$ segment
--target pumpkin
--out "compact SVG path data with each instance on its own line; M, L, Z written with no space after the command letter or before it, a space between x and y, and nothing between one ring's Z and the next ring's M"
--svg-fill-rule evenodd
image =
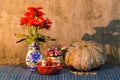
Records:
M70 46L69 47L69 48L65 55L65 61L66 65L70 67L72 66L74 69L82 71L88 71L95 68L99 67L105 63L106 59L106 54L105 54L103 49L101 45L91 41L87 41L89 42L75 42Z

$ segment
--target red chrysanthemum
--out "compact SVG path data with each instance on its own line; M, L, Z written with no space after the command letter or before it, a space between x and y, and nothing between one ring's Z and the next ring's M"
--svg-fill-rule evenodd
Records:
M44 19L43 15L45 14L40 10L44 8L40 7L35 7L37 8L33 7L29 7L28 10L24 15L25 16L20 19L21 25L31 26L35 26L40 28L38 29L44 28L48 30L50 29L52 22L48 19Z
M24 15L24 16L33 17L35 16L35 13L33 12L26 12Z
M52 22L48 19L46 19L45 22L44 26L48 31L50 29Z
M20 19L21 25L27 25L28 21L29 23L29 18L27 17L23 17Z
M45 14L41 11L37 11L36 13L36 17L37 15L38 17L43 15Z

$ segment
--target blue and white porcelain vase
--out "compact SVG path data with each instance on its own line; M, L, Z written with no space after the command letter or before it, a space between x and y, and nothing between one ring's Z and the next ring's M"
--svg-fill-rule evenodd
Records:
M28 67L28 68L30 71L34 71L37 70L37 66L36 65L38 61L38 60L42 59L42 56L39 50L39 47L36 41L35 41L30 45L29 45L27 54L26 59L26 63Z

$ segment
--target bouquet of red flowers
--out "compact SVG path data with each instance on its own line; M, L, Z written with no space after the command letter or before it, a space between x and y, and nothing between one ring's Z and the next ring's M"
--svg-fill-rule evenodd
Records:
M24 15L20 20L20 24L23 25L27 26L28 28L28 35L24 34L14 34L17 36L23 38L20 40L16 42L18 43L22 41L26 40L28 44L30 44L34 41L36 40L45 42L47 40L55 40L49 37L46 37L42 35L42 30L44 29L49 30L51 26L52 23L48 18L44 18L43 15L45 15L41 10L44 8L42 7L28 7L27 12L26 11Z

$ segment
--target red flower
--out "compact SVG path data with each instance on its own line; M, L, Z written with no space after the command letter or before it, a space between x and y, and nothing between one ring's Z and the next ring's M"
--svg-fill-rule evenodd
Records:
M34 7L28 7L28 11L34 12L35 10L36 12L36 8Z
M44 19L43 15L45 14L41 11L39 10L44 8L40 7L35 7L37 8L33 7L29 7L28 10L24 15L25 16L20 19L21 25L31 26L35 26L40 28L38 29L44 28L48 30L50 29L52 22L48 19Z
M39 19L43 20L44 22L45 20L43 16L39 16Z
M46 25L45 29L46 28L48 30L50 30L51 26L50 25Z
M36 10L39 10L44 8L41 6L37 7Z
M36 13L36 17L37 15L38 17L43 15L45 14L41 11L37 11Z
M36 20L34 18L28 17L22 17L20 21L21 23L21 25L34 26L36 26Z
M51 19L46 19L46 23L48 24L52 24L53 23L49 20Z
M48 31L50 29L52 22L48 19L46 19L45 22L44 26Z
M34 15L34 12L26 12L24 15L28 17L34 17L35 13Z
M29 23L29 18L27 17L22 17L20 20L21 23L19 24L23 25L27 25L28 21Z
M44 21L40 19L39 18L36 22L37 27L38 26L42 26L42 25Z
M33 18L29 18L29 22L26 24L29 26L35 26L36 20Z
M41 7L34 8L36 7L28 7L28 11L35 12L33 11L37 11L44 8L40 6Z

